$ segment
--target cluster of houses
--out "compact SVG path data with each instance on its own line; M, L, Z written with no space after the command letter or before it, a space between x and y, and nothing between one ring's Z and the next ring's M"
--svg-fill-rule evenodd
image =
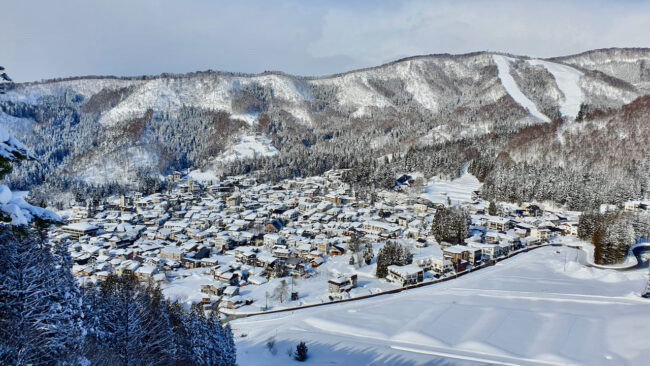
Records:
M67 224L54 230L50 236L53 240L67 242L74 262L73 273L94 280L101 280L112 274L132 274L146 281L166 283L183 277L189 268L208 273L214 281L201 286L202 300L206 305L233 308L249 304L255 300L240 296L239 287L264 285L271 278L289 276L299 279L312 276L315 270L333 258L351 256L349 244L354 241L376 246L389 240L397 240L413 248L413 263L403 266L389 266L387 280L403 286L421 282L428 276L441 277L499 257L519 248L541 243L556 235L576 235L578 217L543 211L539 206L512 207L502 206L498 216L488 216L485 202L477 200L463 204L471 214L470 235L463 243L437 243L431 232L434 215L440 204L392 191L380 194L374 203L358 199L350 186L342 181L343 170L334 170L319 176L286 180L274 185L259 183L249 176L233 176L217 182L197 182L176 172L168 177L171 188L167 191L146 196L136 193L96 205L73 207L66 216ZM357 286L357 276L353 273L328 279L327 288L330 293L348 292Z

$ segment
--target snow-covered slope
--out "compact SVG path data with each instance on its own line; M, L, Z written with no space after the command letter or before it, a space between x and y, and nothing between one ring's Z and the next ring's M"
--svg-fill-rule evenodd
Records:
M369 299L278 314L272 314L236 320L230 323L236 337L239 363L250 365L284 365L293 363L285 351L303 340L309 348L308 365L432 365L436 364L475 365L491 364L502 365L646 365L650 352L650 314L647 301L637 294L646 287L647 273L645 269L621 272L585 267L577 262L580 251L575 249L548 247L522 254L493 266L448 282ZM266 344L269 339L275 339L275 352L269 351Z
M537 105L522 93L514 79L510 73L510 65L511 59L508 57L500 55L494 55L493 57L498 69L498 74L502 84L508 93L516 102L529 111L530 114L546 122L550 122L549 118L538 110Z
M638 97L643 92L624 80L585 69L592 58L567 59L566 65L557 60L531 61L529 66L539 68L535 73L518 67L529 58L481 52L461 55L436 55L412 57L376 67L321 77L301 77L277 73L250 75L208 71L188 74L133 78L93 77L20 84L0 97L0 123L32 149L41 149L45 166L30 170L29 180L43 179L42 174L57 174L94 183L107 182L116 172L120 174L118 181L131 181L138 170L149 169L165 174L179 162L186 162L198 169L216 158L232 156L251 157L250 153L233 154L232 140L251 131L273 134L266 127L304 132L299 141L328 141L342 130L362 136L373 135L369 153L379 156L394 153L398 146L473 138L499 131L511 131L563 116L574 117L582 104L588 105L588 111L616 109ZM639 83L648 78L640 70L634 77ZM399 129L399 138L390 134ZM540 76L549 79L538 84ZM276 145L280 152L286 145Z
M11 134L6 131L7 130L0 125L0 157L1 157L10 161L13 161L24 158L29 158L33 159L35 157L27 147L23 143L18 140Z
M529 62L534 65L540 65L544 67L552 74L556 81L558 87L564 96L564 100L560 105L560 111L562 115L573 119L577 116L584 98L579 82L583 73L569 66L541 60L530 60Z
M177 76L166 76L138 79L86 78L19 85L0 100L7 99L14 102L34 104L48 95L60 95L66 92L74 92L88 100L101 91L131 88L128 96L101 113L100 121L103 125L112 126L122 121L143 116L147 110L173 112L184 106L190 106L226 112L237 116L249 123L255 123L258 112L241 112L238 103L243 93L257 99L268 96L276 107L290 113L298 121L308 124L312 122L312 103L323 100L323 96L314 94L314 88L330 88L331 92L326 97L329 104L334 103L340 109L361 116L366 115L374 108L401 108L414 102L420 108L431 113L439 112L442 108L467 103L463 98L467 94L492 103L502 96L504 91L487 87L494 76L511 97L537 118L547 122L548 118L521 90L510 74L510 62L521 58L496 54L478 53L466 55L452 56L445 55L416 57L373 68L320 78L304 78L281 74L267 74L250 76L208 72ZM574 115L575 106L585 98L576 80L583 76L581 72L565 65L543 60L530 60L532 64L544 66L555 76L559 87L566 96L560 106L568 116ZM496 64L499 76L486 75L484 68ZM405 95L401 101L394 95L399 92ZM582 66L590 65L585 61L578 63ZM629 97L620 104L631 101ZM480 81L488 76L484 83Z
M472 202L472 192L480 190L482 184L471 173L464 172L461 176L450 181L440 180L433 177L423 188L424 192L419 196L431 202L435 203L448 204L449 200L453 206L462 203Z
M650 48L611 48L588 51L580 54L554 58L548 61L559 62L586 70L593 70L626 82L631 84L645 92L650 91Z
M246 134L238 138L236 143L229 147L219 158L221 160L226 161L238 159L252 158L264 156L271 156L277 154L278 150L273 146L271 140L266 136L258 134Z

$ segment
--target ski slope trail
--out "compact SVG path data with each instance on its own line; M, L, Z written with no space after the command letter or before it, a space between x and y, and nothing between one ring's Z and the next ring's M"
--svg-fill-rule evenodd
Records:
M546 70L552 74L556 81L557 86L564 95L564 99L560 104L560 112L563 116L575 119L578 114L580 107L584 100L584 95L579 85L580 79L583 73L569 66L541 60L529 60L530 65L543 66Z
M512 59L508 57L500 55L493 55L493 59L497 66L499 79L500 79L502 84L508 93L518 104L527 109L530 114L535 117L546 122L550 122L550 118L540 112L534 102L524 95L510 73L510 63Z

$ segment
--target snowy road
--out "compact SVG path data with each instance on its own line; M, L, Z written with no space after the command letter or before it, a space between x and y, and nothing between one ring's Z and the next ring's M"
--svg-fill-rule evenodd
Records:
M241 365L284 365L293 363L286 352L303 339L309 345L310 365L377 365L476 364L528 365L581 364L644 364L650 355L650 301L638 297L646 285L646 270L628 271L604 270L586 267L576 262L578 250L558 247L547 247L519 255L490 267L451 281L391 295L280 314L270 314L231 322L238 339L238 354ZM270 336L276 339L274 350L270 352L265 345Z

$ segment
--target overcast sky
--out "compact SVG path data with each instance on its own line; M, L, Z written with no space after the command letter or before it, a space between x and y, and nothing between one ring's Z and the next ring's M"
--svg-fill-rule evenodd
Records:
M485 1L371 1L273 1L269 0L235 1L182 0L170 1L137 0L3 0L1 5L0 62L17 82L81 75L133 75L188 72L207 69L256 73L268 70L277 70L300 75L322 75L376 65L411 55L438 53L461 53L485 50L544 57L570 54L602 47L650 47L650 1L547 1L507 0Z

